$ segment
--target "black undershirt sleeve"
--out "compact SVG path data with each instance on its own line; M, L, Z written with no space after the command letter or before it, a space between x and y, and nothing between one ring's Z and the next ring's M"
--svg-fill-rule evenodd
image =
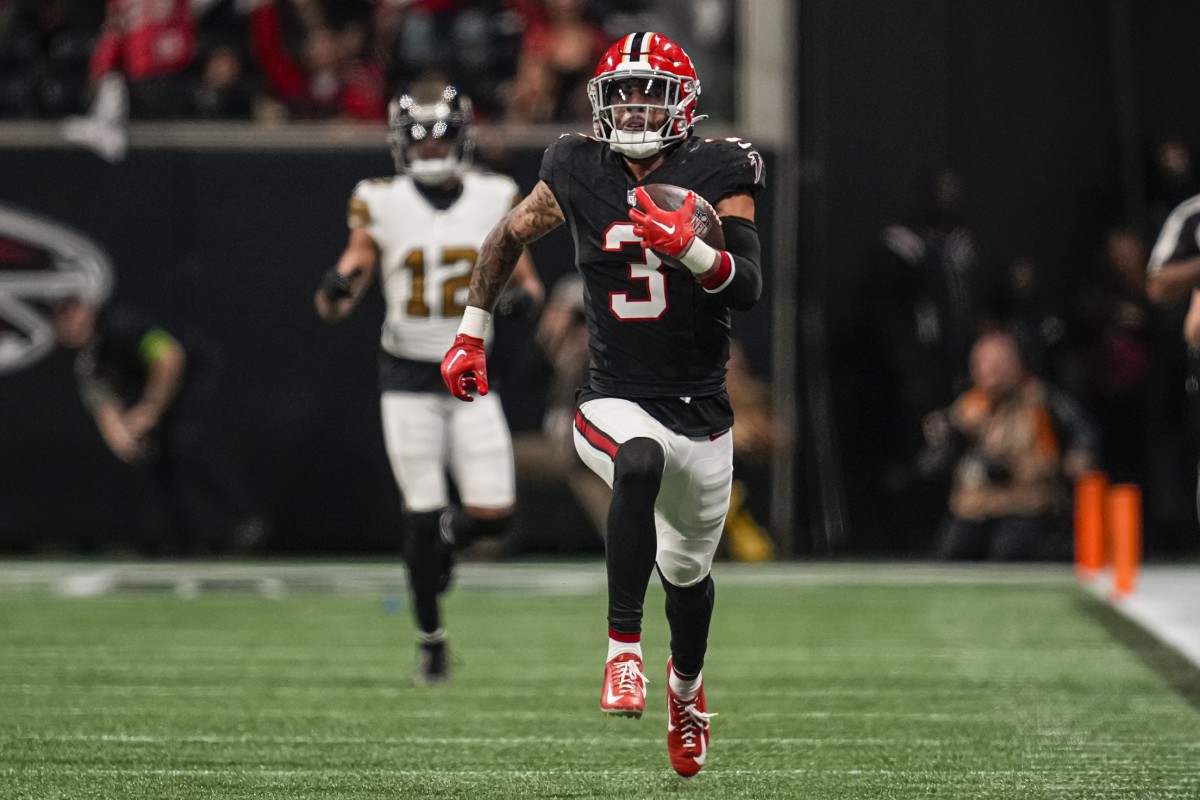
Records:
M731 257L734 265L732 278L721 288L715 290L711 293L732 310L747 310L757 302L762 292L761 251L758 233L754 222L740 217L729 216L721 218L725 241L725 250Z

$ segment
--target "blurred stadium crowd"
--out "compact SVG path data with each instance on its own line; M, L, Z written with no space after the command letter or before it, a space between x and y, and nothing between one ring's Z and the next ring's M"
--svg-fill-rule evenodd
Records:
M127 84L132 119L249 120L384 120L388 99L395 90L425 71L438 70L466 91L485 120L524 123L591 120L583 86L608 43L631 30L668 29L706 68L706 109L713 116L727 115L730 104L724 79L733 58L732 5L721 1L651 3L646 0L106 0L0 0L0 119L56 118L85 112L103 76L120 74Z
M907 215L883 230L870 263L874 284L856 340L868 353L872 378L897 391L874 403L882 435L866 469L878 476L877 492L888 499L891 528L908 538L898 548L966 558L988 557L987 541L964 544L962 526L1035 525L1034 548L994 541L993 558L1068 558L1072 483L1088 470L1103 470L1111 482L1135 483L1144 490L1148 549L1158 554L1192 552L1197 546L1195 510L1191 500L1200 436L1200 340L1185 334L1185 319L1200 313L1200 292L1189 303L1156 304L1146 290L1149 253L1173 208L1200 193L1194 148L1184 136L1169 135L1156 144L1148 169L1147 222L1143 230L1123 223L1106 228L1099 240L1078 246L1091 265L1074 272L1021 253L1005 263L978 250L957 173L947 170L931 176ZM942 541L931 547L928 535L942 521Z

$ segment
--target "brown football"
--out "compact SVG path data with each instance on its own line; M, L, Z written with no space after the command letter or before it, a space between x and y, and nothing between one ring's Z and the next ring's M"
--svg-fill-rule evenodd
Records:
M713 206L698 194L692 219L693 229L702 240L719 251L725 248L725 242L720 220ZM645 185L643 188L657 206L666 210L676 210L682 206L689 190L679 186L662 183Z

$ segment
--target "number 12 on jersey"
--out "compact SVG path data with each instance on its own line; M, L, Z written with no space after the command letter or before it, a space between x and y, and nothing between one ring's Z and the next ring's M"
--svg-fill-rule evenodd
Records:
M457 299L461 290L469 288L472 270L478 255L477 249L469 248L445 248L440 252L440 267L427 271L424 249L417 248L410 251L401 263L410 274L410 295L405 309L409 317L461 317L465 310L465 304ZM434 297L440 296L440 308L431 308L426 296L427 283L441 280L440 291L434 286ZM461 264L466 264L466 273L446 277L447 269Z

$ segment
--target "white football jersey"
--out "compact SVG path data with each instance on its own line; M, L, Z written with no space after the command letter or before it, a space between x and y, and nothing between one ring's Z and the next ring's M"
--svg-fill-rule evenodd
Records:
M380 248L380 280L387 308L381 339L384 350L398 357L439 363L456 333L467 303L472 270L486 235L519 199L517 184L509 177L471 170L462 175L462 194L448 209L438 210L419 193L410 177L405 175L361 181L356 187L349 205L348 225L365 229Z

